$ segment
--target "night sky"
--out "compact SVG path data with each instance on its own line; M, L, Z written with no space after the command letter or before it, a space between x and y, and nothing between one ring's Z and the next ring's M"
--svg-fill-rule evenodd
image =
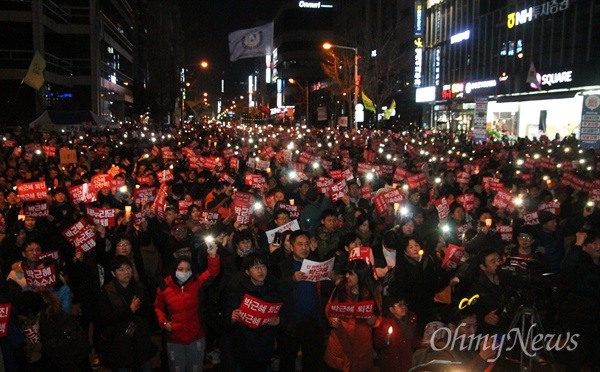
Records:
M201 60L207 60L210 64L210 74L213 79L219 77L224 72L225 76L244 78L251 72L253 59L245 59L234 62L229 62L228 40L228 33L240 29L249 28L272 21L280 6L286 0L179 0L181 7L183 29L185 33L184 50L186 63L194 63Z

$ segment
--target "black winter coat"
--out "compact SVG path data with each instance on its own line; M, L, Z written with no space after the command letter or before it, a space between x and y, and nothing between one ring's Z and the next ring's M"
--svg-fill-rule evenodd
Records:
M102 343L101 347L106 363L115 368L121 367L126 368L131 368L142 365L153 357L155 351L155 347L151 340L151 334L148 321L153 313L153 308L144 286L132 278L127 288L124 288L114 279L105 285L101 293L100 306L101 317L104 328L101 338ZM134 313L130 309L131 302L134 296L140 299L140 309ZM132 322L135 326L135 331L131 337L125 332Z

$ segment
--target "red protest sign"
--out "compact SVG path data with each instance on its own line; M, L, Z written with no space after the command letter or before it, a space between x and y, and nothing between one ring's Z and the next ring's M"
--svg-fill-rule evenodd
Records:
M239 159L237 158L230 158L230 168L234 169L238 169L239 165Z
M394 172L393 180L396 181L401 181L405 179L406 177L410 175L406 169L398 167L396 167L396 169Z
M330 195L331 201L335 202L342 199L344 195L348 193L348 188L347 184L345 180L342 180L329 186Z
M37 182L24 183L17 186L18 194L22 202L29 202L33 201L46 200L47 196L47 189L45 181L39 181Z
M212 156L204 158L204 168L209 169L207 170L213 171L216 167L216 158Z
M387 210L387 203L385 197L383 193L380 193L373 198L372 201L375 207L377 212L379 215L383 215Z
M23 267L25 279L29 287L51 287L56 284L56 270L53 264L51 266L44 268L31 268Z
M135 204L140 204L144 202L146 203L150 203L154 201L155 200L158 193L158 189L155 187L139 187L141 188L136 188L134 192L133 200Z
M372 190L370 185L365 185L361 187L360 188L360 196L365 199L367 200L371 200L372 198Z
M448 170L455 170L459 165L459 163L455 161L448 161L446 164L447 171Z
M140 224L145 220L146 216L146 210L144 209L141 210L136 212L132 212L133 217L133 221L135 225L139 225Z
M153 182L153 178L149 176L138 176L137 179L137 184L140 185L151 185Z
M58 249L50 252L43 253L38 256L38 260L40 260L44 258L52 258L56 260L59 260L60 258Z
M178 205L179 215L183 216L188 215L188 210L191 205L196 205L200 207L202 207L202 200L198 199L194 200L180 200L178 201Z
M152 207L155 212L158 219L162 221L163 219L164 221L164 211L166 204L166 199L168 186L167 185L163 183L159 189L157 193L156 198L153 203Z
M169 168L158 172L156 173L158 181L162 184L174 180L174 174L173 169Z
M495 178L491 180L490 181L490 185L489 183L490 190L499 192L500 191L504 190L504 184L499 179L495 179Z
M249 204L238 200L235 200L233 204L234 210L235 215L236 213L236 220L241 224L247 224L250 222L251 212L251 208Z
M189 160L189 165L190 169L196 169L200 168L204 166L204 157L200 156L190 156L188 160Z
M456 176L456 180L459 185L463 185L468 186L470 181L470 174L466 172L460 171L458 171Z
M410 189L414 189L418 188L427 184L427 179L425 173L419 173L419 174L408 176L407 179Z
M507 207L512 204L513 196L509 193L505 191L499 191L494 198L492 205L493 206L499 209L503 209Z
M111 177L115 177L117 174L122 173L122 171L118 165L114 165L116 166L112 166L109 170L108 168L107 174L111 176Z
M234 184L236 181L236 179L232 177L229 173L225 172L223 173L221 173L221 175L219 179L219 181L225 181L229 183L230 184Z
M42 150L46 155L48 157L56 157L56 147L54 146L44 146L46 145L42 146Z
M98 226L111 227L116 226L116 221L115 217L116 213L114 208L96 208L88 206L86 208L86 216L88 220Z
M250 203L252 198L252 194L250 193L238 191L236 191L234 195L235 195L234 199L237 200L241 201L241 202L249 204Z
M457 198L457 202L462 205L465 210L465 212L470 213L473 211L474 207L474 194L470 193L472 194L467 194L459 195Z
M372 169L372 165L369 163L359 162L357 165L357 173L359 174L363 174L371 171Z
M341 170L331 170L329 174L333 180L339 180L344 179L343 171Z
M534 211L523 215L523 219L525 220L524 224L527 225L535 225L539 224L538 212L536 211Z
M252 175L252 188L255 189L266 189L267 187L267 182L265 177L260 175Z
M368 301L352 302L344 303L332 302L327 305L327 313L329 317L344 318L346 319L351 318L369 318L373 316L374 305L374 301L370 300Z
M367 162L372 163L375 161L376 154L374 151L370 151L365 149L363 155L364 158Z
M391 203L393 204L398 203L402 203L404 200L404 196L402 193L401 189L393 189L383 194L385 195L384 196L386 203Z
M0 337L4 337L7 335L8 329L8 324L10 317L11 308L11 304L9 303L5 303L7 304L0 304Z
M455 228L456 236L460 238L458 239L462 239L463 234L469 229L473 226L472 225L471 222L467 222L467 223L455 226Z
M319 190L319 192L324 194L325 193L329 191L329 186L333 184L334 184L335 181L333 179L324 177L319 177L316 181L315 187Z
M512 242L513 238L513 227L509 225L497 225L496 228L497 231L501 236L502 241L507 242Z
M96 246L95 237L94 231L90 229L83 219L81 219L66 230L63 231L62 234L70 243L74 245L77 251L87 252L88 251Z
M272 318L278 317L279 311L283 303L270 303L262 301L250 295L246 294L243 299L239 309L240 310L239 317L237 321L251 328L257 328L266 324Z
M110 189L111 187L112 176L108 174L96 174L98 175L94 175L91 179L91 183L94 187L96 190L107 189L105 188Z
M560 207L560 202L557 200L553 201L540 203L538 207L538 211L541 211L546 210L558 216L560 213L561 208Z
M204 225L214 225L217 223L219 216L218 212L201 211L199 219L199 222Z
M465 250L461 247L457 246L453 244L449 244L447 249L446 254L442 263L442 268L448 271L457 267L465 257Z
M35 203L27 203L22 206L24 216L37 217L35 218L42 217L47 217L49 214L49 209L50 207L48 202L39 202Z
M68 192L73 205L78 204L82 202L86 204L93 203L91 202L97 201L97 191L93 184L86 183L79 185L73 186L68 188Z
M449 205L447 199L444 197L441 198L436 200L435 199L434 203L438 212L439 219L440 221L444 220L448 217L449 213Z
M277 207L277 208L281 208L286 210L291 213L290 214L290 219L295 219L299 218L301 210L301 207L297 205L292 205L288 203L280 202L278 202Z

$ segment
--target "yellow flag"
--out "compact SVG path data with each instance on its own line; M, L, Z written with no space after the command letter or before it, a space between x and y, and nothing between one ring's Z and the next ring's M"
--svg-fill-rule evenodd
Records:
M384 120L389 120L394 112L396 107L396 103L394 98L389 108L384 110Z
M43 86L44 80L44 72L46 65L46 63L42 55L37 50L26 74L22 82L28 85L37 90L38 90Z
M373 112L376 113L376 108L371 99L368 98L364 92L365 91L361 91L361 96L362 100L365 110L368 110Z

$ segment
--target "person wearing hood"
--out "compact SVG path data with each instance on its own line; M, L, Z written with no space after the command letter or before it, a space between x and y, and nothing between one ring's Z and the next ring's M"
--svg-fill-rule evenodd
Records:
M209 278L218 276L220 269L220 262L216 247L214 245L207 248L208 256L208 269L198 275L189 257L181 256L174 262L174 270L159 286L154 304L160 328L167 332L167 352L170 371L202 371L204 362L205 340L205 335L200 318L199 292L203 285Z

